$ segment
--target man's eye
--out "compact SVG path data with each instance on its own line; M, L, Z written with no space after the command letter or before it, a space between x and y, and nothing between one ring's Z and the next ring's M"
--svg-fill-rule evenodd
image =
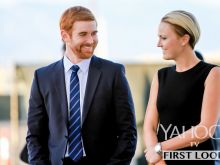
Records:
M93 37L95 35L97 35L97 31L92 33Z
M85 36L87 34L85 33L80 33L79 36Z

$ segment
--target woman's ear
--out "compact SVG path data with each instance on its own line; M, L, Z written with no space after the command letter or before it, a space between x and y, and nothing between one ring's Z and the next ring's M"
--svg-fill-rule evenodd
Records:
M182 41L181 45L184 46L188 43L189 43L190 37L188 34L184 34L186 35L182 36Z

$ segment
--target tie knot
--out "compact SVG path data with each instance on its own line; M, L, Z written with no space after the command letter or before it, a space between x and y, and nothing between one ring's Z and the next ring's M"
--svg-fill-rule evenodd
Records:
M71 68L71 69L73 72L77 72L79 70L79 66L77 65L73 65Z

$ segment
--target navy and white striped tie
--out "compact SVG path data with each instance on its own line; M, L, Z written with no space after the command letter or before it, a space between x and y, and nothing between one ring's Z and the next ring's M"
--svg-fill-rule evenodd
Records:
M68 131L69 149L69 156L73 161L77 161L81 158L83 157L83 151L81 135L81 124L80 105L80 86L78 77L77 72L79 69L80 68L76 65L73 65L71 68L72 72L70 80L70 107L69 122Z

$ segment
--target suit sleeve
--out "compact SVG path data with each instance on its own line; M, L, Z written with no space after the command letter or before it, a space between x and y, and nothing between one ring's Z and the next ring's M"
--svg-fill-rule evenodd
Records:
M125 76L125 70L124 68L121 64L119 70L117 70L114 83L114 101L115 111L117 130L118 141L118 145L115 151L108 164L109 165L117 164L118 165L129 165L133 156L135 152L137 140L136 122L135 119L134 106L129 86L127 80Z
M28 155L29 163L32 165L48 165L50 164L49 159L49 154L47 145L48 137L48 119L42 93L40 92L38 76L37 71L36 71L34 75L34 79L32 85L30 97L29 102L28 119L27 123L28 127L28 130L26 139L27 143Z

